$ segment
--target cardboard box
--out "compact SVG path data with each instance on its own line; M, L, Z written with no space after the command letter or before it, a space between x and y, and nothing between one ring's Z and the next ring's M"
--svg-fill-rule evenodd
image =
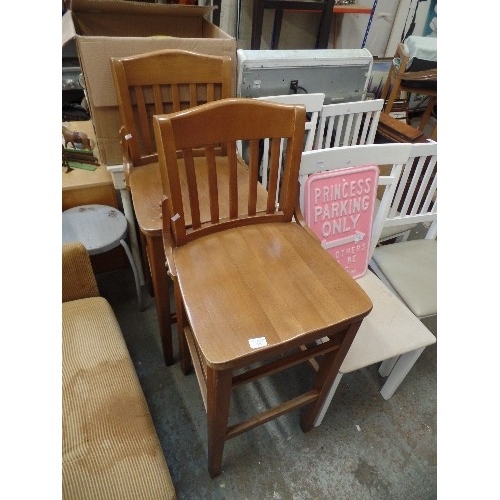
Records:
M192 6L172 4L154 4L117 0L72 0L72 10L65 13L63 17L63 46L74 37L84 78L87 101L89 105L101 159L105 165L117 165L123 163L118 132L121 125L110 65L110 58L132 55L163 49L181 49L211 55L223 55L231 57L233 64L234 83L236 72L236 39L223 31L205 18L212 11L213 7Z

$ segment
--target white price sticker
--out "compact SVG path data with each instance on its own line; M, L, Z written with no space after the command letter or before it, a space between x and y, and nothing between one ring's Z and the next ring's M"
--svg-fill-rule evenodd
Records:
M257 338L249 339L249 344L252 349L258 348L262 347L267 346L267 342L265 337L261 337Z

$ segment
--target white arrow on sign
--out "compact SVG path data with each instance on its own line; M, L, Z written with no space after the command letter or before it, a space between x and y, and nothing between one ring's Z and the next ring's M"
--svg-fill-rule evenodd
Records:
M327 250L344 244L361 241L365 237L364 233L358 231L353 235L328 242L324 239L321 244L323 248Z

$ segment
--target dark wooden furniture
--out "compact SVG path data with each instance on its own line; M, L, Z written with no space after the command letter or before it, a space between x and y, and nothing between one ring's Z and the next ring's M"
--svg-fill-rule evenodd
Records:
M278 47L283 15L284 10L313 11L317 11L321 12L321 16L315 48L327 49L334 15L333 10L335 4L335 0L304 0L300 1L294 0L254 0L252 24L251 49L256 50L260 49L263 22L265 9L275 9L275 11L271 49L275 49Z
M403 143L425 142L428 138L422 131L404 122L393 117L387 113L381 112L376 133L389 142L396 142Z
M162 207L163 234L166 258L176 286L177 325L182 343L187 342L207 412L208 442L208 469L212 478L220 474L225 441L291 411L304 407L301 422L302 431L307 432L313 427L343 360L363 319L372 309L371 300L341 265L337 263L312 235L294 220L306 111L304 105L286 105L251 99L224 99L178 113L154 117L158 156L164 192ZM305 392L296 387L298 395L238 422L229 423L231 395L234 388L280 372L292 366L314 360L319 363L318 372L311 371L312 381ZM270 141L268 184L264 186L257 180L261 157L259 145L265 138ZM238 140L244 140L248 169L241 178L238 160ZM279 184L278 182L281 140L288 141ZM201 216L201 196L208 200L210 218L204 222ZM219 176L229 177L228 191L218 190ZM209 177L204 189L200 189L199 174ZM265 203L260 207L259 196L263 194ZM182 187L183 180L187 183L187 193Z
M407 67L409 59L409 55L405 48L404 43L400 42L396 50L395 59L399 60L399 66L392 64L387 78L382 91L381 98L387 101L383 112L390 113L396 99L402 92L420 94L429 96L429 102L421 118L418 128L418 130L423 131L431 115L433 109L437 102L437 68L430 69L419 71L408 71Z

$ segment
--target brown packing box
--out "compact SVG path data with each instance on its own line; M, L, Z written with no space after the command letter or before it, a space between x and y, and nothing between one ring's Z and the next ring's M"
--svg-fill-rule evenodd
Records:
M138 54L163 49L181 49L211 55L224 55L232 58L234 79L236 74L236 40L205 18L212 11L214 7L191 6L172 4L154 4L115 0L72 0L72 10L65 13L63 17L63 46L75 36L78 54L85 81L86 93L94 126L100 157L105 165L118 165L122 163L122 158L118 132L121 124L113 84L110 63L110 58Z

